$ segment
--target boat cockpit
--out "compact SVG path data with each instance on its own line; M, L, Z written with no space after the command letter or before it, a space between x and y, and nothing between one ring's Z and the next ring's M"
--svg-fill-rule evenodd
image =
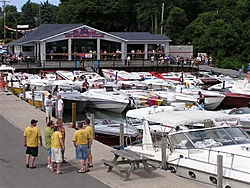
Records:
M225 126L221 127L214 127L207 129L190 129L186 131L177 131L169 136L171 143L174 147L175 148L188 149L192 149L197 148L195 149L204 148L209 148L223 146L229 145L246 144L250 144L250 138L248 134L240 127L238 126L231 127Z

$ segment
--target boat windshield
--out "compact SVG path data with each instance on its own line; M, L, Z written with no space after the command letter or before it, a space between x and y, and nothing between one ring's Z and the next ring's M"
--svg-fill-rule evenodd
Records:
M182 132L171 135L170 138L175 148L184 148L182 149L191 148L207 148L223 146L227 145L246 144L250 144L250 138L248 134L243 130L239 127L219 127L221 128L216 127L216 128L207 129L191 130L188 132Z

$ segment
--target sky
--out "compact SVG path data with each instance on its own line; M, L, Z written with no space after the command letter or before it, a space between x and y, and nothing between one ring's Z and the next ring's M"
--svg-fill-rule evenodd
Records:
M21 11L21 7L28 1L26 0L6 0L6 4L9 5L13 5L17 7L18 12ZM50 4L57 5L57 7L60 2L60 0L48 0ZM47 0L31 0L31 2L41 4L39 3L44 2ZM1 2L2 5L1 6L5 5L3 4L5 3Z

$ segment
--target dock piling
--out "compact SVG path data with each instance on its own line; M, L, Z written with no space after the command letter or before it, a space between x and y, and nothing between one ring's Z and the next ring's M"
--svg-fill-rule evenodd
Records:
M221 155L217 155L217 188L222 188L223 182L223 156Z
M76 124L76 103L72 103L72 128L75 128Z

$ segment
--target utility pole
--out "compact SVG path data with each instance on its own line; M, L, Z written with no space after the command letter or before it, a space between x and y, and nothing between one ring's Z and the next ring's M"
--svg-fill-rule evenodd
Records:
M162 3L162 9L161 22L162 23L161 26L161 34L163 34L163 26L164 12L164 3Z
M4 41L6 38L6 2L8 2L10 1L2 0L0 2L3 2L4 4Z

